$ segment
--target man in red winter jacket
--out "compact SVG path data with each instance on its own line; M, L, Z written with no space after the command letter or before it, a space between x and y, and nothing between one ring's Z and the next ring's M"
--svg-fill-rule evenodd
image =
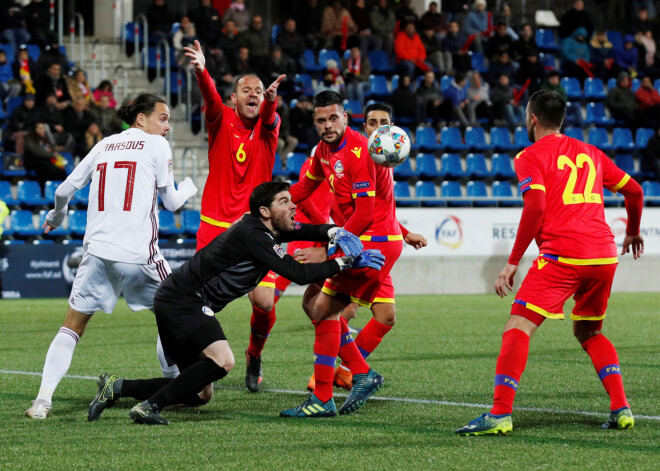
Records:
M405 75L414 76L416 68L420 70L424 73L432 68L426 61L426 50L419 36L416 31L415 24L411 22L406 24L404 29L398 33L394 41L395 55L400 74Z

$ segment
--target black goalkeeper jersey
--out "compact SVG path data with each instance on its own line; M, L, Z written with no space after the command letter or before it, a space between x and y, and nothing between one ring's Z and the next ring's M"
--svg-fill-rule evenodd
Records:
M276 237L257 217L247 214L243 219L218 236L175 271L161 284L156 293L156 299L160 296L166 297L192 295L199 296L214 312L218 312L231 301L253 290L270 270L298 284L302 285L321 281L340 272L339 264L333 260L315 264L305 264L295 261L279 244L295 240L318 241L329 241L327 231L335 226L330 224L318 225L295 223L295 229L290 232L284 232Z

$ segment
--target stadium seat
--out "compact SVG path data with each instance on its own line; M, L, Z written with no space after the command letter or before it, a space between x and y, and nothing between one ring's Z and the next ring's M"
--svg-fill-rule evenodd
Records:
M646 148L648 141L653 135L655 131L650 128L639 128L636 133L635 140L636 148L640 150Z
M277 38L282 28L282 26L278 24L273 24L271 30L270 41L272 45L276 44L277 40Z
M87 212L84 210L71 210L68 214L68 227L72 235L78 237L83 237L85 233L87 220Z
M656 90L656 91L660 90L660 78L654 80L654 87Z
M43 240L35 239L37 240L33 240L32 243L34 245L53 245L54 243L54 241L50 240Z
M467 127L465 133L465 142L468 148L472 151L482 151L489 150L492 148L490 144L487 143L486 136L484 129L480 127Z
M565 125L574 125L579 124L575 117L576 112L583 117L582 112L582 108L579 103L570 101L566 103L566 110Z
M616 207L620 206L623 201L619 194L614 194L609 190L603 187L604 205L607 207Z
M341 60L337 51L333 49L321 49L319 52L318 63L322 69L326 69L326 62L329 60L334 60L339 68L341 65Z
M623 47L623 40L621 32L617 31L606 31L606 35L608 39L612 44L614 50L619 47Z
M451 86L451 83L453 79L453 77L448 75L444 75L441 77L440 84L441 92L443 92Z
M15 235L22 237L28 237L40 235L41 230L35 227L32 216L32 212L29 210L13 210L10 214L10 218L11 232Z
M303 58L304 68L305 72L310 73L317 73L324 69L316 60L313 50L309 49L305 49L303 53L302 60Z
M618 151L634 151L636 147L633 137L632 131L628 128L614 128L612 135L612 144L614 148Z
M391 89L394 90L397 88L398 88L400 78L398 74L396 74L391 77L391 81L390 86L391 84Z
M62 225L56 229L51 230L44 236L49 237L58 237L70 235L70 231ZM48 212L47 210L41 210L39 213L39 228L43 227L46 220L46 216Z
M641 86L641 80L637 77L636 77L631 80L631 91L636 92Z
M516 175L514 170L512 166L511 157L507 154L494 153L491 158L492 167L491 172L494 178L499 179L507 179L514 178Z
M12 65L15 61L15 53L14 49L11 45L7 44L0 44L0 50L1 50L5 51L7 59L7 63Z
M54 204L55 192L57 188L62 182L63 181L47 181L45 182L44 193L44 198L48 201Z
M280 154L276 152L275 155L275 159L272 174L274 180L276 176L277 177L281 177L288 178L289 172L287 168L282 168L281 162L281 158ZM286 166L286 161L285 164Z
M174 213L167 210L159 210L159 235L171 236L183 234L183 229L177 226L175 219Z
M433 151L441 149L441 145L437 142L436 138L436 134L433 127L418 126L416 130L415 137L416 144L419 149L426 151Z
M419 200L422 207L444 207L445 203L438 198L434 182L428 181L419 181L416 185L416 196Z
M518 149L524 148L533 145L529 139L527 129L519 126L520 127L516 127L514 134L514 143Z
M467 175L463 169L460 156L458 154L450 153L444 153L441 158L441 176L446 179L462 179Z
M351 122L358 124L364 123L364 116L362 107L359 101L355 100L344 100L343 104L345 110L351 117Z
M369 75L369 81L370 87L367 95L370 97L378 97L385 98L391 96L387 85L387 81L385 76L379 75Z
M606 115L604 103L600 102L591 102L587 104L586 111L586 117L585 124L595 124L601 126L610 126L615 124L615 119L610 118Z
M17 195L21 205L24 205L30 207L47 205L53 202L45 199L42 195L41 189L38 182L29 180L23 180L18 182L17 189L18 190Z
M586 99L591 100L604 100L607 96L604 85L602 79L598 78L586 78L584 85L584 95Z
M406 207L417 206L418 202L412 197L408 183L404 181L395 181L394 184L393 191L396 203L399 206Z
M17 108L22 105L24 100L22 96L17 96L19 97L13 97L9 98L6 104L6 114L8 117L12 117L11 116L15 110Z
M27 176L27 172L23 166L16 165L13 169L5 166L5 161L10 162L13 160L20 160L16 154L9 152L0 152L0 174L5 177L17 177L22 178ZM9 157L13 155L13 159Z
M486 164L486 160L484 154L480 153L471 153L467 155L466 162L466 170L468 178L473 179L484 179L490 177L491 173L489 172Z
M560 48L555 39L554 31L550 29L545 29L541 28L537 30L535 35L536 43L540 51L558 51Z
M89 200L90 184L88 184L81 189L75 192L70 202L70 204L80 207L86 208L89 204Z
M463 141L459 128L455 127L446 127L446 126L441 129L440 134L440 142L441 148L450 151L458 151L467 150L467 145Z
M301 93L307 96L314 96L314 90L310 74L304 73L294 75L294 79L298 93ZM291 107L294 108L293 104Z
M561 83L567 95L569 100L576 100L578 101L583 98L583 96L579 80L574 77L564 77L561 79Z
M383 74L390 74L395 70L388 57L385 51L379 50L369 51L368 55L369 61L373 72Z
M456 181L451 181L447 180L442 182L441 187L441 198L446 199L445 202L448 207L461 207L470 206L470 202L464 199L460 200L453 200L453 198L465 198L462 189L460 182Z
M585 141L584 138L583 132L581 128L573 127L568 127L564 129L564 134L569 137L575 139L579 140L583 142Z
M511 141L511 136L509 130L505 127L492 127L490 131L491 145L495 151L511 151L515 150L519 147Z
M200 212L197 210L191 209L182 211L180 215L182 228L187 235L196 235L200 225Z
M408 158L399 165L393 168L393 175L395 180L406 180L418 177L418 172L412 169L411 158Z
M287 155L287 173L290 178L298 180L300 171L303 164L308 158L306 154L296 152L292 152Z
M543 67L546 72L551 71L557 69L556 60L554 55L550 53L545 53L541 52L539 55L539 62Z
M507 181L494 181L492 184L492 197L497 201L500 206L505 207L515 207L522 206L522 200L519 198L513 198L514 196L511 188L511 184Z
M13 197L11 190L11 186L9 181L0 180L0 200L5 202L6 206L16 206L20 204L19 200Z
M496 206L496 202L492 199L488 198L488 195L485 182L480 180L475 181L469 181L467 184L467 197L472 199L472 204L476 207L492 207Z
M588 137L588 143L597 147L604 152L614 150L613 146L610 142L606 129L597 127L589 130Z
M474 70L484 74L488 72L488 68L487 68L484 60L484 56L481 52L476 52L469 51L469 55L471 59L471 66L472 70Z
M418 153L416 157L416 164L417 170L421 179L430 180L435 179L440 177L441 175L436 163L435 154Z
M642 187L644 194L644 198L646 205L651 206L660 206L660 183L656 181L645 181L642 183Z
M637 173L634 160L631 154L617 153L615 157L615 163L617 167L618 167L629 175L632 176L636 175Z

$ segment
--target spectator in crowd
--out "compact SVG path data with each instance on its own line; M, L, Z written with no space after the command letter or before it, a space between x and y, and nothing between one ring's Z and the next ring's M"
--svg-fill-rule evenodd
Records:
M518 39L514 42L513 49L513 57L515 61L520 61L528 57L532 54L538 54L538 48L535 40L533 28L529 23L525 23L522 28Z
M466 33L461 30L457 21L452 21L449 24L447 33L442 43L442 49L451 54L452 58L452 64L454 69L459 72L466 72L471 69L471 60L467 50L464 46L468 38Z
M363 56L359 47L355 44L350 49L350 54L348 58L342 60L342 69L345 85L346 94L349 100L358 100L363 108L365 104L365 97L369 89L369 76L371 73L371 66L367 56Z
M37 103L38 106L43 106L49 94L54 94L57 100L57 108L62 110L69 106L71 99L65 79L61 74L61 66L57 63L53 63L48 67L47 72L38 79L35 84Z
M36 92L34 86L33 73L36 69L36 64L30 57L26 45L21 45L17 56L13 65L13 71L14 77L18 79L22 85L22 89L23 93L35 94Z
M338 63L331 59L326 62L326 67L323 71L321 81L318 82L315 91L315 95L326 90L330 90L338 93L344 95L344 85L343 78L338 67Z
M378 36L373 34L371 28L371 23L369 13L366 9L365 0L353 0L353 5L351 6L350 13L357 27L357 37L359 41L359 45L363 57L367 57L368 51L382 49L382 39Z
M637 33L635 37L637 44L639 44L639 49L642 54L641 60L638 61L640 71L646 75L649 75L656 78L660 73L656 61L657 46L655 40L654 40L652 31L649 29Z
M65 127L65 123L64 112L60 109L55 93L51 92L47 95L45 105L41 108L39 122L45 123L54 142L58 146L65 152L73 152L75 141L73 136Z
M545 81L541 85L541 90L550 90L559 94L564 101L568 101L567 93L561 84L559 71L553 70L549 74ZM566 119L572 119L578 127L584 127L584 120L579 106L566 108Z
M77 69L71 77L67 76L66 79L68 90L72 101L82 98L88 101L92 101L92 95L91 88L88 83L85 71L81 69Z
M452 103L444 98L440 87L435 79L435 75L433 71L428 71L424 74L424 78L420 83L415 92L416 100L420 109L416 115L420 118L425 117L427 121L430 120L439 128L445 126L447 121L451 120L452 112ZM422 119L415 119L418 121Z
M35 105L35 96L32 94L26 94L22 104L17 107L12 114L5 129L2 134L3 140L3 145L5 150L14 150L17 154L22 155L24 146L24 138L27 133L35 129L36 124L40 118L40 112Z
M452 116L458 120L464 128L465 127L469 126L469 123L465 113L466 113L468 103L467 94L465 87L466 83L466 74L461 72L457 72L449 87L443 92L444 98L450 101L452 106Z
M37 44L43 49L48 44L53 34L50 30L50 18L51 18L49 2L44 0L33 0L24 7L24 12L27 29L31 37L30 42Z
M433 27L426 25L420 37L426 52L426 61L439 71L442 74L448 74L452 69L452 56L450 52L442 51L441 44L439 37L434 32Z
M223 49L214 49L212 52L206 55L206 67L215 81L217 92L223 97L230 97L233 90L235 77L233 76L232 64ZM194 103L201 103L202 97L198 87L193 87L191 91Z
M406 24L403 30L398 33L395 40L395 55L397 62L397 66L401 74L415 76L415 70L418 69L424 72L432 68L426 61L426 50L415 28L415 24L411 22Z
M468 0L442 0L442 11L445 16L448 25L453 21L455 21L460 24L463 18L464 12L468 10Z
M284 55L294 61L297 71L302 72L303 66L302 56L306 47L303 35L296 30L296 21L292 18L290 18L285 21L283 28L278 35L276 42L281 48Z
M529 50L528 56L522 58L519 63L519 67L515 74L515 81L518 83L524 85L528 79L529 80L528 91L530 95L539 89L543 80L544 74L543 66L540 64L538 56L533 50Z
M296 21L297 29L304 38L306 42L307 47L312 49L317 52L325 42L325 40L321 32L321 27L323 11L319 5L317 0L307 0L297 9Z
M113 92L113 88L112 83L108 80L102 80L96 89L93 93L94 102L98 105L102 96L109 96L109 102L108 104L110 108L115 109L117 105Z
M32 75L35 82L43 75L47 73L49 67L55 63L60 65L60 69L63 74L68 74L70 69L69 62L65 54L60 51L60 46L57 39L53 38L40 55L36 63L36 68Z
M571 8L564 13L559 20L560 24L558 32L560 38L566 38L571 37L574 31L579 28L583 28L586 30L585 37L591 37L594 28L591 16L584 8L584 0L573 0Z
M516 26L513 22L512 17L512 10L510 4L506 3L502 3L499 11L494 17L494 24L503 23L506 25L506 30L508 35L515 41L516 41L520 38L516 32Z
M200 4L198 8L190 13L189 18L194 25L200 42L207 50L215 47L218 41L220 33L223 27L222 22L222 18L218 11L213 6L211 0L200 0Z
M282 169L286 169L287 165L287 155L295 150L299 142L297 138L291 134L291 127L290 109L285 100L278 100L277 112L281 120L281 124L278 137L278 143L276 152L279 154Z
M254 72L251 66L250 57L250 49L244 46L240 46L235 60L230 63L234 66L233 73L236 76L252 72Z
M467 91L468 105L467 107L469 124L476 127L478 124L477 118L483 118L492 123L494 116L491 110L492 103L490 99L490 88L488 83L483 80L481 74L477 71L473 71L470 76Z
M148 21L150 42L157 44L163 39L168 40L170 35L174 18L164 0L154 0L147 10L146 16Z
M649 140L646 147L641 151L640 166L640 170L645 173L649 174L649 178L660 182L660 126L656 126L654 135Z
M19 95L22 90L22 86L20 82L14 78L14 74L12 66L9 62L5 51L0 48L0 102L8 100L8 98Z
M233 61L237 56L240 45L239 33L235 26L235 24L233 20L225 18L224 26L220 33L218 42L215 48L211 50L211 54L216 54L217 49L221 49L224 53L224 55L228 60Z
M445 20L445 17L442 13L438 12L438 4L436 1L432 1L428 7L429 9L424 13L420 19L420 26L424 32L427 28L430 28L440 41L447 30L447 24Z
M294 79L295 73L295 65L293 60L283 55L282 48L278 45L272 45L270 55L267 59L262 68L262 83L273 83L282 74L288 75L286 79L279 84L278 93L284 96L290 96L294 93L295 85Z
M514 76L514 66L507 52L503 52L498 55L494 57L489 67L488 72L489 78L489 82L491 86L495 86L499 81L500 75L504 74L511 78Z
M325 39L325 47L344 51L346 48L346 42L349 36L356 34L357 27L351 16L349 11L344 7L341 0L333 0L331 4L324 9L321 24L321 31Z
M597 19L596 23L602 28L606 30L624 30L626 21L629 15L635 11L635 7L634 4L636 0L629 1L613 0L598 0L596 3L594 12Z
M60 181L66 179L67 175L61 163L61 157L57 152L54 143L49 139L46 124L41 121L35 125L34 129L25 136L24 153L24 163L26 170L35 172L37 180L43 190L46 181L51 180Z
M369 15L372 32L375 36L380 37L382 41L383 48L387 53L391 55L393 51L394 37L394 33L396 26L396 18L394 13L388 4L388 0L378 0L377 4Z
M419 19L413 8L411 6L411 0L402 0L399 4L395 11L395 15L396 19L399 23L400 27L411 22L416 25Z
M69 107L64 110L64 121L66 130L72 134L75 140L74 149L74 154L82 157L86 155L85 151L86 147L85 138L85 133L90 123L94 121L93 115L87 110L88 106L88 102L83 98L77 98Z
M392 92L390 99L392 106L396 110L398 118L407 118L412 119L416 124L420 121L418 101L416 100L416 96L411 87L411 76L407 75L400 76L398 86Z
M654 87L651 78L648 76L644 76L641 80L641 84L635 95L641 113L645 121L652 123L656 125L660 124L660 95Z
M590 61L594 66L593 71L594 75L603 78L617 77L619 69L614 62L614 51L612 43L608 40L606 32L602 29L595 32L594 35L589 43L590 51Z
M623 45L615 48L614 53L614 61L621 70L626 71L632 77L636 77L638 69L638 50L635 46L634 36L630 35L625 35L623 39Z
M564 39L561 43L561 53L560 58L561 62L561 66L567 76L573 77L577 77L581 80L589 76L587 72L593 68L593 64L590 64L590 55L589 46L587 43L587 29L580 27L573 32L572 36Z
M259 15L255 15L252 19L249 29L242 33L240 37L241 44L247 47L250 52L250 60L252 69L258 72L262 73L269 55L269 50L270 38L268 33L265 29L263 23L263 18Z
M617 85L609 89L607 94L606 105L609 109L612 117L623 121L625 126L631 128L636 129L643 124L636 99L635 95L630 88L631 84L629 72L621 71L617 79Z
M310 148L316 145L319 141L317 132L313 124L313 107L309 97L301 94L295 102L295 106L292 102L290 113L291 119L291 134L297 138L299 142L307 144Z
M11 47L17 54L19 45L29 43L31 37L26 27L26 23L23 8L19 0L3 0L0 6L0 30L2 33L2 37Z
M190 19L189 17L182 17L179 23L180 23L179 29L175 33L172 38L172 43L175 53L175 57L178 65L183 65L188 63L183 48L192 45L196 39L200 41L204 48L206 48L206 42L202 43L197 33L197 29L194 23Z
M491 94L491 100L493 104L493 112L496 118L505 120L511 131L517 126L522 125L525 119L525 109L515 95L515 91L510 82L509 76L505 74L501 74L498 78L497 84L493 88Z
M95 122L91 122L84 134L84 141L83 156L85 156L91 151L93 147L105 137L101 131L99 125Z
M637 10L635 15L630 22L630 27L627 29L633 34L635 34L647 30L651 30L652 26L649 20L648 9L644 6L643 6Z
M240 33L246 32L250 24L250 14L245 5L245 0L233 0L227 10L224 12L223 21L226 27L228 21L233 21L236 30Z
M514 40L508 33L506 23L501 20L496 24L496 28L493 36L488 39L488 43L486 49L486 55L489 60L493 60L494 57L504 52L508 53L510 57L513 57L514 49Z
M483 53L483 42L484 40L482 34L489 30L489 15L486 9L486 0L475 0L473 9L469 11L464 21L462 30L469 36L474 34L475 36L474 44L477 51Z
M98 104L89 108L89 112L93 117L94 122L98 124L101 134L105 137L121 132L121 130L115 117L115 111L110 106L110 97L107 95L100 96Z

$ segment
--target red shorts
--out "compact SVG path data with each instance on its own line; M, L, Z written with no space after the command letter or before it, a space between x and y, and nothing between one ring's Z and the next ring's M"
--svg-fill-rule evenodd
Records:
M293 256L293 255L297 249L302 249L312 247L323 247L327 245L327 242L299 241L294 241L287 243L287 253ZM265 286L275 288L275 282L279 276L274 271L269 271L265 278L260 282L258 286Z
M217 226L201 221L200 226L198 230L196 235L197 241L196 251L198 251L210 243L213 239L227 230L229 228Z
M343 296L360 305L368 307L374 302L385 303L394 303L394 289L390 273L394 263L398 260L403 248L403 240L382 242L363 241L364 249L379 249L385 257L385 263L381 270L376 270L368 268L362 269L349 269L325 281L322 291L331 296Z
M517 315L528 318L531 311L544 317L554 319L564 319L563 307L568 297L573 296L575 303L571 316L571 320L602 320L605 316L614 275L617 267L617 263L602 265L571 265L540 257L534 261L519 290L514 300L511 313Z

